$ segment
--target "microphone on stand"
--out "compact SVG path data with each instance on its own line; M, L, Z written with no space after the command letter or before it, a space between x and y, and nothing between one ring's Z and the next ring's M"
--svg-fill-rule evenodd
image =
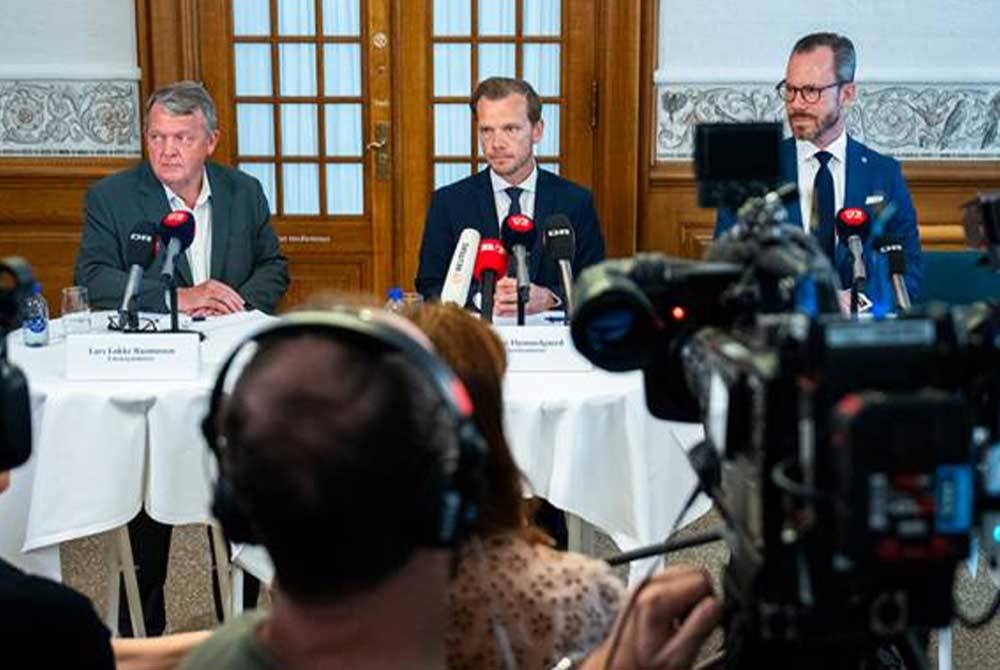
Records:
M529 251L533 245L535 235L534 224L531 218L523 214L515 214L507 216L501 229L501 237L504 246L515 261L515 273L517 284L517 325L524 325L525 317L525 307L530 297L530 279L528 267Z
M492 324L493 317L494 297L497 279L506 275L508 266L508 255L501 241L496 239L485 239L480 242L473 271L474 277L481 285L481 318Z
M887 257L890 277L898 308L903 311L909 311L911 307L910 297L904 279L906 268L906 259L902 244L896 235L885 234L875 240L874 244L880 253Z
M575 234L574 229L568 217L563 214L555 214L547 218L543 226L542 235L543 250L546 255L558 264L565 301L565 323L569 323L573 309L572 286L573 277L571 261L575 254Z
M156 227L152 222L142 222L135 227L129 235L125 250L126 264L130 266L129 273L119 312L118 327L122 330L128 330L133 331L138 329L138 312L132 308L132 303L138 291L145 270L152 261L156 254L156 245L155 241Z
M173 332L179 332L178 319L177 290L175 278L176 260L177 256L188 248L193 241L195 232L195 220L193 214L184 210L177 210L167 214L161 221L157 231L160 239L167 249L161 273L161 277L167 285L170 298L171 328Z
M477 257L481 236L477 229L467 228L462 231L452 257L442 289L440 298L441 302L449 302L464 307L468 301L468 294L472 279L474 266Z
M836 232L841 243L845 243L853 258L853 276L851 286L851 314L855 316L858 312L858 294L863 291L866 279L866 272L863 255L863 248L870 231L869 216L864 209L853 207L841 209L837 214L835 222Z

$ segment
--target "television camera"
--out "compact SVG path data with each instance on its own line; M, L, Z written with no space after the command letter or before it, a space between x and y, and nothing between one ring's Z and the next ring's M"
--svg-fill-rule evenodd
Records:
M703 490L713 498L725 522L730 558L723 580L726 609L725 668L878 668L877 655L896 648L910 667L923 667L928 629L947 626L956 614L953 591L955 573L976 534L992 568L997 569L1000 539L1000 307L981 303L964 308L933 305L891 318L860 320L839 315L837 275L811 234L784 224L784 204L795 190L778 183L780 125L699 127L696 148L701 205L739 207L738 225L714 244L702 262L651 254L609 261L583 271L576 284L572 333L577 349L597 366L613 371L642 370L648 409L660 419L703 422L707 438L690 453ZM970 204L966 223L982 233L976 242L996 246L999 197L984 197ZM740 163L741 146L772 159ZM984 616L964 618L977 624L996 612L999 599Z

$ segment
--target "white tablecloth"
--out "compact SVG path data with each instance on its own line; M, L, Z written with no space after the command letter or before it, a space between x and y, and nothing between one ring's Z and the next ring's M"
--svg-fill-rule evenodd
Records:
M0 499L0 554L23 567L58 579L58 543L115 528L129 521L143 505L152 518L171 524L206 522L208 518L210 460L199 429L217 368L241 337L271 318L257 312L210 320L192 327L205 331L200 377L191 381L71 382L64 379L65 349L58 320L52 322L53 341L45 348L25 348L19 331L9 335L9 357L28 374L33 409L33 455L29 464L12 472L13 489ZM94 315L95 324L102 322L102 315Z
M202 350L202 372L197 380L182 382L67 382L63 377L63 348L60 341L39 349L23 347L19 331L10 335L11 357L29 375L35 431L33 460L13 473L13 489L0 500L0 555L33 571L58 578L58 543L124 525L143 505L153 519L174 524L208 521L210 460L199 430L214 376L223 359L241 337L268 318L258 314L211 320L202 327L209 333ZM645 408L640 374L612 374L597 370L589 372L545 373L511 373L506 380L506 423L515 458L536 493L612 535L623 549L662 540L695 482L683 451L702 437L701 426L653 420ZM701 501L689 519L707 509L707 502Z

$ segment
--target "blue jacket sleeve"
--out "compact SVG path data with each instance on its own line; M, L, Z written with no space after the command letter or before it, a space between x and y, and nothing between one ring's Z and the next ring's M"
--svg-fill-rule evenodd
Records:
M426 299L435 299L439 297L445 280L452 252L458 241L452 232L445 206L441 197L441 190L433 194L426 217L419 257L419 264L415 284L416 291L423 295Z
M904 278L911 300L916 303L921 300L924 273L923 260L916 213L907 184L898 163L894 164L893 182L889 190L890 200L897 208L896 213L887 225L887 231L895 235L901 240L906 260L906 273Z

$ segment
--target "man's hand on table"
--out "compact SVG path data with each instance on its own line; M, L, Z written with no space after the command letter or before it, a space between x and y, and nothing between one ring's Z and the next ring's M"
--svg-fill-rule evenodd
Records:
M517 314L517 286L516 279L512 277L504 277L497 281L494 302L494 314L500 316L513 316ZM531 283L530 288L529 299L525 306L525 314L534 314L550 310L557 306L558 300L554 293L547 288Z
M212 316L229 314L244 311L244 300L236 290L222 282L213 279L191 287L177 289L179 311L194 316Z

